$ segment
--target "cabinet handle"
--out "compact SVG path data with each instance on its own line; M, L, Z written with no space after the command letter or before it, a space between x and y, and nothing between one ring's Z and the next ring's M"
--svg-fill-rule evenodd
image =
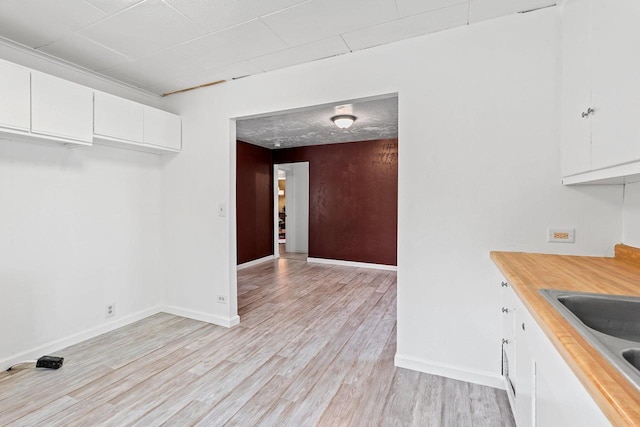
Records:
M586 118L590 115L596 111L593 108L589 107L586 112L582 112L581 114L582 118Z
M525 331L525 323L522 323L522 330Z
M502 283L501 281L501 286L504 287L508 287L508 283L503 281Z
M509 344L509 343L508 339L502 339L502 344L504 345Z
M504 313L508 313L509 309L508 311L508 308L502 307L502 312Z

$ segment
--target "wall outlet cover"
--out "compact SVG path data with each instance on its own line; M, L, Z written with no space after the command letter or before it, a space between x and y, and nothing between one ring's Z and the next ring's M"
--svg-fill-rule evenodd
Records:
M547 232L547 241L554 243L575 243L575 228L549 228Z

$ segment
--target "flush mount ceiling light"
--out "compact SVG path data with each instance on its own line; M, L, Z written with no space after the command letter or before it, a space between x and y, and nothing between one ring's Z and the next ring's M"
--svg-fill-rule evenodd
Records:
M344 114L342 115L337 115L332 117L331 119L335 125L339 128L344 129L351 127L356 119L356 117L352 115Z

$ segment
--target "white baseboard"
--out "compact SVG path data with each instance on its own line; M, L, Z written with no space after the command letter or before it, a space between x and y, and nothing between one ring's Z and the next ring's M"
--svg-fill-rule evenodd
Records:
M67 337L52 341L6 359L0 361L0 370L5 370L15 364L25 360L31 360L36 359L44 355L54 353L72 345L79 343L143 319L150 316L162 312L161 307L155 307L150 309L144 310L133 314L87 330Z
M397 266L369 263L349 261L329 259L308 257L307 260L308 263L313 263L344 266L363 268L375 269L393 271L397 271Z
M502 376L494 374L488 372L464 369L440 363L429 361L406 355L395 354L395 366L412 370L445 377L500 389L505 389L505 384Z
M227 317L210 314L181 308L173 306L164 306L161 311L174 315L205 322L229 328L238 325L240 321L240 316Z
M270 255L265 257L254 260L241 264L237 265L237 270L241 270L261 263L273 260L275 259L274 255Z

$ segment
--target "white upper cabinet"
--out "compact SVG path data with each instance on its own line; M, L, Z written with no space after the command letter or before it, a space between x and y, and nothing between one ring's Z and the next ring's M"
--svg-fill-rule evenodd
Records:
M102 138L143 143L143 105L126 99L100 92L96 92L94 103L94 133L96 138Z
M589 40L591 29L591 0L573 0L566 4L563 17L562 50L562 83L563 87L562 106L562 175L566 176L591 170L591 121L586 113L591 106L591 58Z
M593 73L592 100L594 112L592 116L592 170L629 162L640 160L640 8L640 3L636 0L593 0L592 51L592 67Z
M165 148L174 151L181 151L181 120L180 116L164 111L150 107L144 106L144 143Z
M31 103L31 129L32 133L43 135L52 139L91 145L93 137L93 91L89 88L56 77L33 71L31 79L32 90Z
M10 134L9 138L57 142L67 144L92 145L94 139L98 143L134 150L160 154L181 152L182 140L181 117L177 115L109 94L95 91L90 88L24 67L0 59L0 133Z
M637 53L640 49L640 2L633 0L567 0L563 13L562 68L562 166L563 184L588 183L624 183L627 176L640 174L640 100L640 57Z
M28 132L30 128L30 70L4 61L0 61L0 97L2 100L0 103L0 127L6 130L14 130Z

